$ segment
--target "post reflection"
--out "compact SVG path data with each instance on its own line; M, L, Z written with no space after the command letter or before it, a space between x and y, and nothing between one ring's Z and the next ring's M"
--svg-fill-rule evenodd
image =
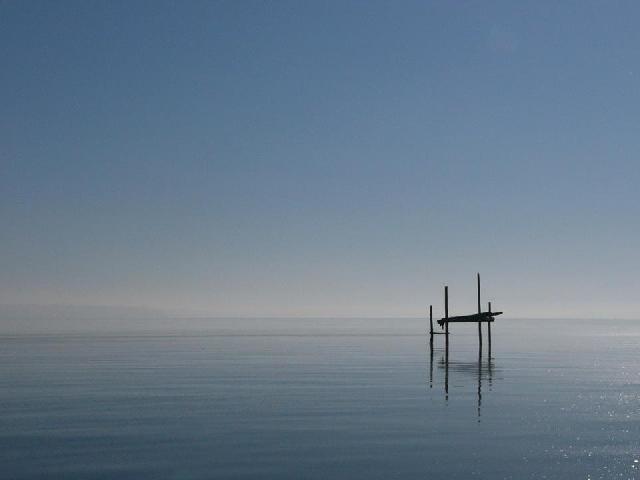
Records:
M433 336L431 336L430 343L430 362L429 383L429 387L433 389L433 361L434 353L433 340Z
M483 349L479 345L478 352L477 361L469 362L451 360L449 350L449 342L445 342L444 348L438 349L434 348L433 342L429 342L429 387L433 389L434 381L434 364L436 364L438 371L443 372L443 380L445 399L448 403L449 395L450 372L456 379L467 378L471 378L475 379L477 386L476 392L477 402L477 416L479 422L482 414L482 393L483 382L489 386L489 392L492 388L495 364L490 348L485 359L483 355ZM434 362L434 357L440 357Z

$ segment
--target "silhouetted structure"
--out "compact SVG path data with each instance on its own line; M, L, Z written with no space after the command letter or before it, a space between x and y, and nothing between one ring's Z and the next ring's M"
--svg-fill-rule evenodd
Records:
M440 333L446 334L446 344L448 347L449 323L473 323L477 322L478 326L478 336L480 348L482 346L482 323L488 323L488 342L491 347L491 322L494 322L494 318L504 312L493 312L491 308L491 302L488 303L488 311L482 313L481 306L481 290L480 275L478 272L477 277L477 302L478 312L473 314L449 317L448 310L448 286L444 286L444 309L445 313L444 317L437 321L441 328L445 328L444 332L434 332L433 325L433 309L431 304L429 309L430 313L430 341L433 342L433 335Z
M433 384L433 371L434 335L441 334L445 334L445 341L444 358L439 365L444 369L445 377L444 381L445 395L448 401L449 387L449 323L478 323L478 338L479 342L478 359L477 364L471 364L453 363L452 367L456 366L460 370L470 370L477 371L478 389L477 388L478 408L478 417L480 419L482 395L481 384L482 386L482 374L483 370L482 363L482 323L487 323L488 331L488 356L487 368L489 383L491 386L492 374L491 335L491 324L496 316L500 315L504 312L493 312L491 306L491 302L488 302L488 310L482 313L481 306L481 290L480 275L478 272L477 277L477 304L478 312L473 314L449 317L448 300L448 286L444 286L444 317L437 321L441 328L444 328L444 332L435 332L433 326L433 308L431 304L429 308L430 332L430 388Z

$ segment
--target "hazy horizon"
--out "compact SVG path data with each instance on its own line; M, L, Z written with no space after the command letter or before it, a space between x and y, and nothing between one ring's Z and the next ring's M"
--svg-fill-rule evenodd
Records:
M428 316L346 316L342 315L324 316L268 316L214 316L203 314L190 314L135 307L48 305L0 305L0 336L24 335L123 334L195 334L199 333L214 334L234 332L252 335L275 334L289 335L308 334L309 325L313 325L318 329L313 333L321 333L327 328L343 325L345 329L370 325L375 330L380 323L392 325L396 334L407 334L406 327L418 321L424 324L424 334L428 328ZM499 325L532 321L564 323L580 320L587 326L596 320L603 328L608 322L613 325L617 322L639 322L640 317L615 318L598 316L577 318L565 317L529 317L505 315L498 319ZM473 324L458 326L457 333L474 335L477 327ZM462 314L471 312L453 309L450 314ZM440 308L434 308L435 319L441 316ZM279 328L272 328L277 324Z
M6 67L0 80L4 116L1 121L2 171L0 178L0 304L139 306L156 311L215 316L420 317L431 303L440 311L443 284L450 285L452 309L464 313L475 309L475 272L483 273L484 297L510 317L635 318L640 310L640 261L635 240L640 236L639 149L640 4L632 2L439 3L337 2L35 2L0 3L0 59Z

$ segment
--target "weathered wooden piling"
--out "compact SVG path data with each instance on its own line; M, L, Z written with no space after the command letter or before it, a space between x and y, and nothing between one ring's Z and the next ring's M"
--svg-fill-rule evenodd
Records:
M430 332L431 338L433 341L433 333L434 335L433 326L433 309L431 304L429 307L429 312L430 328Z
M477 305L478 315L482 314L481 307L481 284L480 275L481 274L477 273ZM478 336L480 348L482 345L482 331L481 327L482 323L480 318L479 316L478 323Z
M491 355L491 322L488 322L488 342L489 354L489 358ZM491 314L492 312L491 306L491 302L488 302L488 313Z
M445 302L445 316L444 318L448 320L448 286L444 286ZM445 333L447 341L447 345L448 343L448 339L449 329L448 324L449 322L445 320Z

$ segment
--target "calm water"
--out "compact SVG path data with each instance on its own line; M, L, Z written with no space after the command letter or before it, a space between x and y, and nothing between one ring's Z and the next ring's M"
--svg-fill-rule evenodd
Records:
M479 357L475 325L453 325L447 369L442 337L436 337L432 361L423 320L309 320L215 321L208 327L174 334L147 332L125 335L0 336L0 477L14 479L49 478L80 479L100 478L171 479L235 478L319 479L338 478L557 479L640 478L640 322L545 321L529 322L499 318L494 326L491 359L486 346Z

